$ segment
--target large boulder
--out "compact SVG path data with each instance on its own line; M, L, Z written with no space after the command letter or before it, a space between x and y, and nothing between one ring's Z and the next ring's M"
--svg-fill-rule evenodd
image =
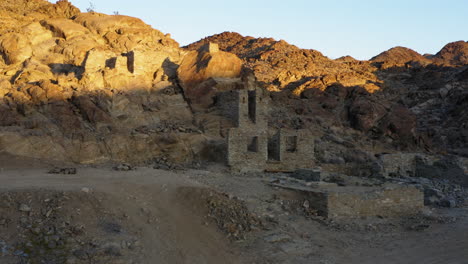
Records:
M15 64L20 63L24 61L32 56L32 49L28 38L24 35L16 33L11 33L0 36L0 54L2 55L3 59L6 64Z
M206 87L206 83L199 87L203 82L211 78L236 78L240 77L242 66L242 61L235 55L231 53L220 51L217 44L209 43L196 50L188 52L184 57L178 69L178 77L183 88L186 96L192 103L196 104L203 100L203 96L209 93Z

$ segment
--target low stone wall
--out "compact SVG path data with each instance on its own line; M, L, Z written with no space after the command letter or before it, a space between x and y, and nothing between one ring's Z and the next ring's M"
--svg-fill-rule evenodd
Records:
M421 191L413 187L399 187L395 188L380 190L368 190L360 192L329 192L328 197L327 210L328 217L350 217L373 216L396 217L394 216L410 215L420 211L424 206L424 196Z

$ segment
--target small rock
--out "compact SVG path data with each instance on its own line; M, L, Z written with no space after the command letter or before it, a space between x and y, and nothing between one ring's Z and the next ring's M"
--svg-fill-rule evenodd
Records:
M57 243L54 241L49 241L47 245L48 248L51 249L55 249L57 247Z
M31 232L37 235L40 234L41 230L41 229L37 227L32 229L31 228Z
M87 253L86 251L82 249L78 249L78 250L73 251L73 255L77 258L81 260L83 260L87 259Z
M90 192L90 189L86 187L84 187L80 190L83 192L88 193Z
M77 173L77 169L75 168L61 168L55 167L55 168L49 171L48 173L51 174L75 174Z
M135 168L128 164L124 163L123 163L119 165L114 167L114 170L121 171L128 171L135 170Z
M444 207L452 208L456 207L457 203L454 199L449 198L445 198L440 201L440 205Z
M29 212L31 211L31 207L25 204L21 204L19 207L19 211L24 212Z
M12 254L19 257L28 257L28 254L21 250L17 250Z
M430 227L430 225L424 224L419 224L411 226L410 225L409 229L415 231L423 231Z
M122 256L121 250L119 245L115 244L109 244L104 246L104 252L106 255L113 256Z
M68 257L65 263L66 264L74 264L78 263L77 259L73 257L69 257L69 259Z

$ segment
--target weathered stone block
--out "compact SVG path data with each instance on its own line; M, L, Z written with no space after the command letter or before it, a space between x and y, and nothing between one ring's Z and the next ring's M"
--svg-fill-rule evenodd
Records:
M328 218L347 218L375 216L391 217L395 217L415 214L424 208L424 193L415 187L392 185L384 188L380 187L326 187L315 189L302 191L306 196L310 204L311 208L317 210L319 214Z

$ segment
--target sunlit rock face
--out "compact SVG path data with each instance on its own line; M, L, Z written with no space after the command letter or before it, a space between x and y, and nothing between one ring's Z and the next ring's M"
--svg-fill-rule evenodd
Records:
M217 94L231 90L260 88L269 93L265 98L272 101L267 115L269 128L310 129L318 139L316 154L322 162L354 162L356 153L372 153L380 151L439 151L468 156L467 103L468 76L466 42L460 41L448 44L436 55L421 55L407 48L396 47L380 54L368 61L362 61L346 56L332 61L317 50L301 49L282 40L246 37L236 33L227 32L211 36L183 48L167 34L163 34L137 18L119 15L107 15L93 12L83 13L67 1L52 4L44 0L3 0L0 4L0 151L23 156L86 163L113 161L143 162L162 156L180 163L190 163L208 150L216 149L214 156L220 160L227 129L232 126L221 114Z
M177 67L183 55L177 42L136 18L117 15L113 16L96 13L82 13L65 0L54 4L41 0L25 1L6 1L0 3L1 22L0 28L0 150L17 155L39 158L91 163L113 160L144 161L160 155L168 156L179 162L190 162L194 153L190 146L197 146L200 135L192 132L192 115L175 82Z
M446 45L435 55L433 57L434 62L440 64L449 65L462 66L468 64L468 42L464 41L456 41L458 42L453 42Z
M216 85L214 84L206 83L207 80L215 78L217 83L222 82L222 79L228 79L224 82L230 82L229 79L238 78L240 77L242 66L242 61L234 54L228 52L220 51L217 44L208 43L196 50L190 51L184 56L179 68L178 69L178 78L186 96L189 100L195 104L201 104L206 99L213 90Z

